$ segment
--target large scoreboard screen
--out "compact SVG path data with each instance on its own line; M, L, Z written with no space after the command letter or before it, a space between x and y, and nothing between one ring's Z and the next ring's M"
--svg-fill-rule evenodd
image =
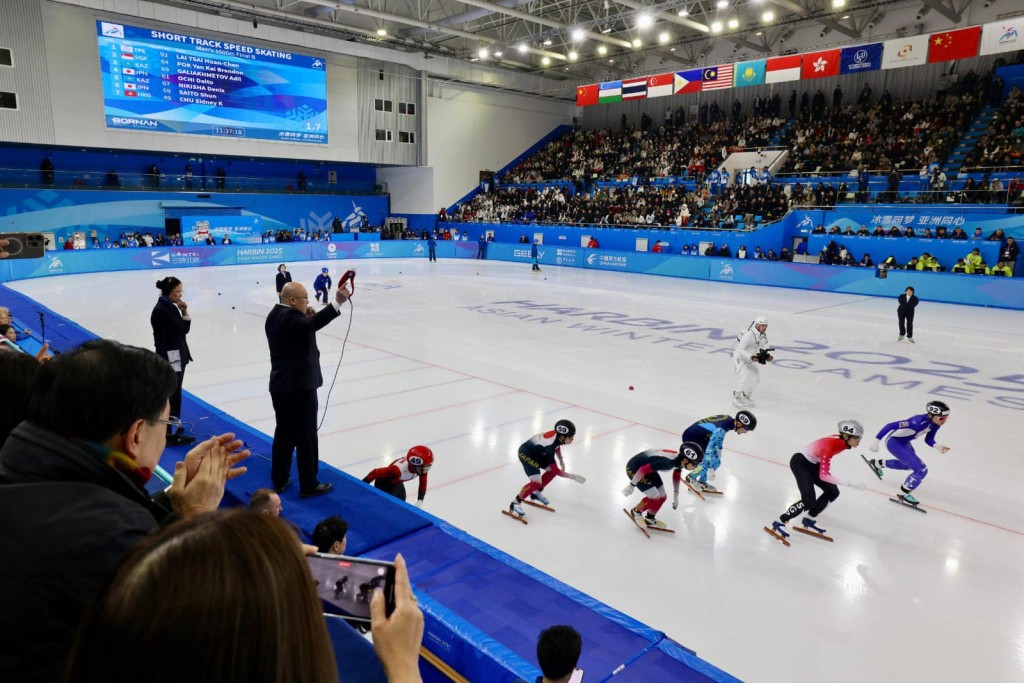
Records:
M326 62L321 58L229 42L97 20L99 52L107 128L324 144L328 143Z

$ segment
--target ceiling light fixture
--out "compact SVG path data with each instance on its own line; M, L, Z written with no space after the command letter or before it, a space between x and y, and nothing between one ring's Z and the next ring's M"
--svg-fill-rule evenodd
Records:
M729 6L728 0L719 0L716 5L719 10L727 9Z
M571 61L576 61L578 58L578 53L575 51L570 51L568 54L568 59Z
M722 22L716 21L711 23L710 28L713 33L720 33L723 27Z
M604 45L600 45L597 49L597 53L601 56L605 56L607 53L607 47Z
M680 9L677 14L680 17L685 17L689 15L689 11L688 10L684 8L685 9Z
M503 52L500 50L495 50L494 55L494 57L499 58L503 56Z
M738 19L733 18L728 20L728 27L731 29L737 29L739 25L739 23Z
M550 65L551 61L549 57L545 56L544 56L541 61L542 65L546 67Z
M642 43L642 42L639 38L635 38L632 42L632 47L637 48L641 47Z
M661 32L658 37L659 43L664 44L670 42L671 38L670 34L667 32Z
M481 47L478 51L478 55L480 59L488 59L490 55L489 54L489 50L485 47Z
M765 23L770 23L774 21L775 16L773 11L765 11L762 15L761 19Z
M846 4L846 0L832 0L832 4L833 8L841 8L845 6Z
M518 53L519 51L522 55L523 54L527 53L529 49L527 45L524 43L520 43L517 47Z
M644 13L637 16L636 24L638 28L642 30L650 28L654 23L653 17L649 14Z
M571 35L573 40L577 42L583 41L585 37L585 31L581 28L577 28L572 31Z
M376 32L379 37L386 37L387 35L387 30L384 28L378 28Z
M543 45L546 46L551 46L552 44L552 42L550 38L546 38L543 42Z

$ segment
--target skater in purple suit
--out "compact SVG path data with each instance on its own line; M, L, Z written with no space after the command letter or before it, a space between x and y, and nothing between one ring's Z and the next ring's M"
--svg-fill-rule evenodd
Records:
M916 507L920 502L912 493L923 481L927 474L928 468L914 450L912 442L924 433L925 443L942 453L950 452L950 447L936 442L935 437L940 427L948 420L950 409L946 403L939 401L932 401L927 404L925 413L887 424L879 431L869 449L877 453L882 439L893 459L882 458L866 460L878 478L882 479L885 469L910 471L898 496L899 502Z

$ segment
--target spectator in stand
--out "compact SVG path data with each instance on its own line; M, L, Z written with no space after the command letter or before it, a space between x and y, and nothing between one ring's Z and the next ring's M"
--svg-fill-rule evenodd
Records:
M721 247L720 247L718 252L718 256L723 257L731 257L731 251L727 243L722 243Z
M949 236L950 239L955 240L967 240L968 236L962 227L957 226L952 232Z
M318 552L336 555L343 555L347 546L347 539L348 523L338 516L334 515L323 519L316 525L312 534L312 540Z
M81 616L119 559L159 526L217 509L227 480L246 471L235 467L249 452L232 453L243 444L230 433L211 438L190 451L175 467L172 485L152 499L145 488L164 450L167 421L176 380L170 365L151 351L95 339L40 366L23 421L11 433L0 451L0 537L20 548L16 553L5 553L0 580L0 656L7 674L17 673L19 681L59 681ZM138 641L126 639L123 644L134 648ZM139 650L141 656L150 657L153 651ZM107 658L108 648L97 648ZM185 572L190 582L196 577Z
M874 265L869 253L865 252L861 260L858 265L862 267L873 267Z
M999 256L999 260L1008 264L1015 264L1020 254L1020 248L1015 242L1014 238L1010 237L1005 240L1000 250Z
M20 341L30 337L32 333L29 328L18 330L14 328L12 315L10 309L6 307L0 306L0 324L11 326L15 330L16 336L15 341Z
M793 256L789 249L783 246L778 257L780 261L788 262L792 262Z
M568 683L572 677L580 656L582 648L582 640L580 634L570 626L552 626L541 632L538 639L537 648L537 655L538 663L543 674L537 683Z
M184 681L218 681L334 683L339 675L314 578L292 530L280 519L237 510L217 512L174 525L144 541L118 565L89 610L74 646L66 679L68 683L136 680L143 669L150 683L180 683ZM389 682L401 683L421 682L418 666L419 650L423 634L423 617L413 595L404 558L396 556L395 611L387 617L382 590L375 591L370 605L374 646Z
M595 237L591 236L586 247L593 249L597 249L599 248L599 244Z
M651 249L652 253L662 253L663 249L660 241L655 241L654 244Z
M1001 243L1005 242L1007 238L1003 230L1002 229L998 229L988 236L987 241L997 241Z
M747 259L747 251L745 245L741 245L737 248L736 258L741 259Z
M280 497L273 489L262 488L257 490L251 495L249 508L254 512L277 517L281 516L283 509Z

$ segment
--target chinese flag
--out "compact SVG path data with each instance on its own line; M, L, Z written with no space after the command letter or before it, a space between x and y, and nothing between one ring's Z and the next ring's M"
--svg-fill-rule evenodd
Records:
M978 55L981 30L981 25L964 29L932 34L929 39L928 63L935 63L968 58Z
M594 105L598 104L599 98L599 85L593 84L594 85L578 86L576 93L576 105L580 107Z

